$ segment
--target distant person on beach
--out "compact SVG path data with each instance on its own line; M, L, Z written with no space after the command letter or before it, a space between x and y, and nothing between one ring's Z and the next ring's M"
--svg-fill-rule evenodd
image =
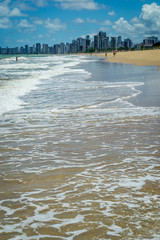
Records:
M116 53L114 50L113 53L114 58Z
M16 57L16 61L18 61L18 57Z
M105 53L105 57L107 57L107 53Z

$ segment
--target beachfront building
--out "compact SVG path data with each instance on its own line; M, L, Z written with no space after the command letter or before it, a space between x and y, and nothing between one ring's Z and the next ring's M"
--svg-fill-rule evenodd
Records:
M152 36L150 37L149 37L143 40L143 44L145 47L149 47L154 46L152 45L158 42L158 37Z
M53 47L53 52L54 54L58 54L60 51L59 52L60 45L59 44L55 44Z
M65 46L65 53L69 53L70 51L70 44L67 42Z
M94 49L97 50L98 48L98 35L95 35L94 38Z
M70 44L70 49L71 53L76 53L77 51L77 41L75 40L73 40L71 46Z
M100 50L104 49L104 44L105 46L104 41L106 37L106 33L102 31L101 30L98 34L98 49L100 49Z
M89 35L87 35L85 40L84 38L83 41L83 47L82 51L85 52L90 48L91 48L91 41Z
M44 54L48 54L48 44L43 44L42 53Z
M77 50L78 52L82 52L83 50L83 39L84 38L81 37L77 38Z
M128 38L126 39L124 39L124 47L127 48L132 48L133 46L133 45L132 41Z
M24 54L24 48L23 47L24 46L20 47L20 54Z
M60 54L64 54L65 52L65 45L62 41L60 44Z
M111 48L116 49L117 49L117 38L115 37L111 37L111 44L110 42Z
M41 44L40 43L36 43L36 54L40 54L41 52Z
M122 38L123 37L119 36L117 38L117 46L118 48L122 47L123 43L122 42Z
M90 37L88 34L84 39L83 37L79 37L75 40L72 41L72 43L66 43L66 44L62 42L60 44L56 44L50 47L49 48L48 44L43 44L41 49L41 44L39 43L30 47L27 45L23 46L19 48L18 47L14 48L7 48L9 47L4 48L0 47L0 54L57 54L74 53L78 53L90 51L111 51L115 49L120 50L122 49L120 48L129 49L133 48L133 43L131 39L127 38L122 41L122 36L114 37L113 36L109 38L106 33L107 32L99 31L97 35L94 35L93 39L90 39ZM143 40L143 43L135 45L134 46L135 49L140 49L143 47L151 47L156 43L158 42L158 37L152 36Z
M25 54L29 54L29 46L27 45L25 45L24 52Z
M95 50L106 50L109 46L109 37L107 37L105 32L101 31L96 35L94 37L94 43L93 45Z
M33 48L34 47L29 47L29 54L33 54L34 53Z

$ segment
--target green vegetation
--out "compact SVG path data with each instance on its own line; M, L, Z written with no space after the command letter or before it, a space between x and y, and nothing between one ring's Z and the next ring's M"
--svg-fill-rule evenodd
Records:
M158 42L154 44L153 47L156 48L160 48L160 42Z

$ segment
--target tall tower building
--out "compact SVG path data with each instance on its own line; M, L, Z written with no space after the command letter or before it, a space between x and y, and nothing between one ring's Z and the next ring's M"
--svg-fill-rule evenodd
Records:
M36 43L36 54L40 54L41 52L41 44L40 43Z
M111 37L111 48L116 49L117 47L117 38L115 37Z
M43 54L48 54L48 44L43 44Z
M62 41L60 44L60 54L64 54L65 52L65 45Z
M25 45L25 54L29 54L29 46L27 45Z
M121 36L118 36L117 41L117 46L118 48L122 46L122 40Z
M124 39L124 47L128 48L132 48L133 44L131 40L128 38L126 39Z
M98 48L98 35L95 35L94 38L94 49L97 50Z
M20 54L24 54L24 48L23 47L24 46L20 47Z
M83 48L83 40L80 36L78 39L77 37L77 50L78 52L82 52Z

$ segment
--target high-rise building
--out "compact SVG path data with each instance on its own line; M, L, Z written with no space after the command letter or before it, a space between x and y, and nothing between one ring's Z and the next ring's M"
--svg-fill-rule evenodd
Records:
M83 40L80 36L80 38L77 38L77 50L78 52L82 52L83 50Z
M77 47L78 45L76 40L72 40L72 44L70 45L70 49L72 53L76 53L77 51Z
M91 36L87 35L85 41L86 39L86 52L91 46L91 42L90 37Z
M132 48L133 46L133 45L132 41L128 38L126 39L124 39L124 47L128 48Z
M105 32L101 31L96 35L94 37L94 49L103 50L108 48L109 46L109 37L107 37Z
M20 47L20 54L24 54L24 48L23 47L24 46Z
M115 37L111 37L111 48L116 49L117 49L117 38Z
M106 33L102 31L101 30L98 34L98 49L102 50L103 48L104 50L105 44Z
M25 50L24 48L25 54L27 54L29 53L29 46L27 45L25 45Z
M103 47L102 49L107 50L105 49L109 48L109 37L105 37L103 40L102 48Z
M152 36L150 37L149 37L143 40L143 44L147 46L152 46L154 44L158 42L158 37Z
M43 46L42 50L43 54L48 54L48 44L43 44Z
M117 39L117 46L118 48L122 47L122 40L121 36L118 36Z
M54 52L54 50L52 46L50 47L48 47L48 54L53 54Z
M68 43L66 43L65 50L66 53L69 53L70 51L70 44Z
M65 45L62 41L60 44L60 54L64 54L65 52Z
M98 35L94 35L94 49L97 50L98 48Z
M29 54L33 54L34 52L33 51L33 47L29 47Z
M158 41L158 37L152 36L150 37L149 38L149 39L154 41L154 43L157 43Z
M59 52L60 45L59 44L55 44L53 47L53 50L54 54L58 54Z
M33 54L37 53L36 52L36 47L37 46L33 45Z
M9 47L4 48L0 48L0 54L18 54L16 53L25 54L62 54L69 53L84 52L88 51L89 47L95 50L106 50L111 47L111 48L116 49L120 47L132 48L134 46L133 45L132 41L128 38L123 41L122 40L121 36L115 37L111 37L111 41L109 41L109 37L107 37L106 32L100 31L94 37L94 38L93 42L92 40L91 42L90 35L85 35L87 36L83 39L82 37L77 38L77 39L72 41L72 43L68 43L64 44L62 41L60 44L56 44L50 47L49 48L48 44L43 44L41 49L41 44L39 43L35 43L37 44L32 47L27 46L29 45L25 45L25 47L17 48L7 48ZM148 46L152 45L157 42L158 42L158 38L154 36L152 36L143 40L144 45L148 45Z
M41 44L40 43L36 43L36 54L40 54L41 52Z

